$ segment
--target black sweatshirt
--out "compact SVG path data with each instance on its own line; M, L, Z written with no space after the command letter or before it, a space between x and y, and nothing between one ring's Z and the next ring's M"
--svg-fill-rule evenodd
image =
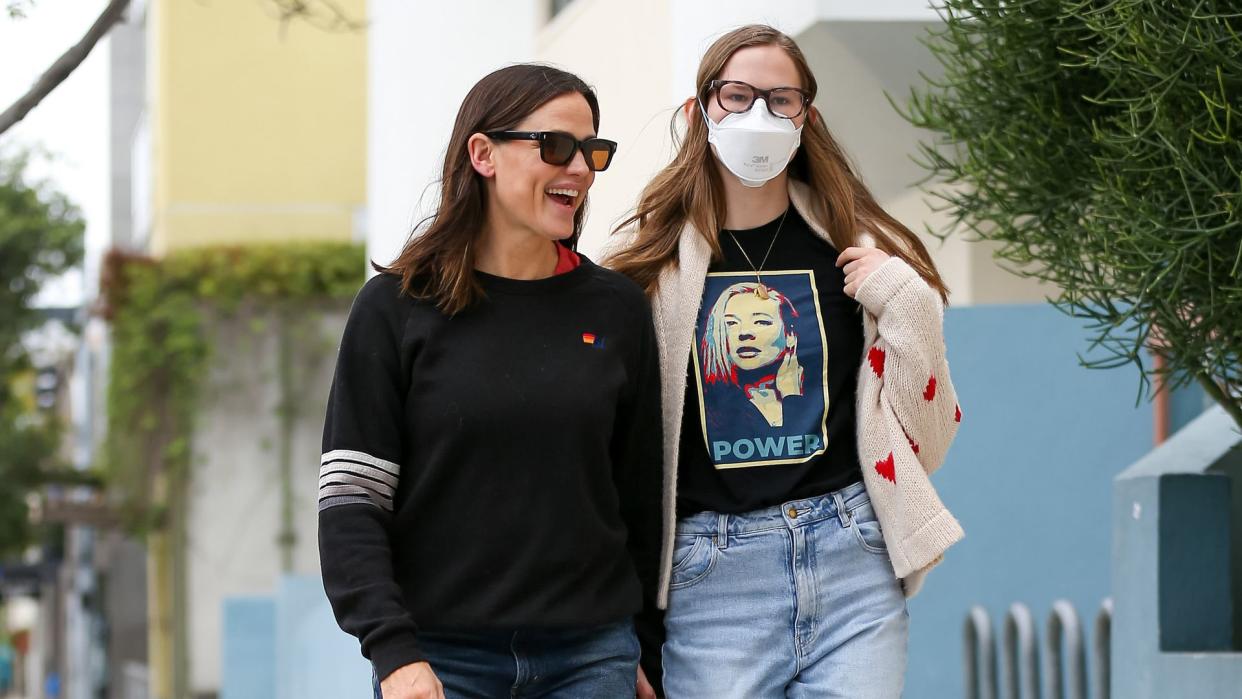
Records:
M662 479L660 392L657 351L647 300L634 283L583 258L577 269L544 280L518 281L477 273L488 298L454 317L444 316L431 302L400 294L398 277L382 274L369 281L355 299L341 343L324 432L319 505L320 557L325 588L341 628L357 637L380 677L419 659L418 630L480 630L590 626L626 620L655 598L660 542Z

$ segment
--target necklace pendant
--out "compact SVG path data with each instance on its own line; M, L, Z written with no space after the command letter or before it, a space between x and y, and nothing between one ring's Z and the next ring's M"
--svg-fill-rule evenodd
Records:
M755 291L756 296L761 299L765 300L769 300L769 290L762 282L758 282Z

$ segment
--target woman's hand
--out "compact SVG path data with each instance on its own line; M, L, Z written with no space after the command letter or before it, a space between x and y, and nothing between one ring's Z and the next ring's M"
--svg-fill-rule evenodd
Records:
M643 670L640 666L637 671L637 686L636 699L658 699L654 689L647 679Z
M858 291L868 276L873 272L889 258L888 254L876 248L848 247L840 254L835 265L841 268L844 264L845 280L844 293L854 299Z
M381 682L381 691L383 699L445 699L443 687L427 662L419 662L406 665L393 672Z

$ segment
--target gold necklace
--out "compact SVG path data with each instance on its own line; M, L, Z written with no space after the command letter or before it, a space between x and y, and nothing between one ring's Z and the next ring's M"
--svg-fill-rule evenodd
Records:
M761 272L774 246L776 239L783 228L783 224L788 212L789 208L788 205L783 214L763 259L758 267L756 267L745 250L738 241L731 230L725 229L750 266L755 273L756 279L755 295L761 299L766 300L769 298L769 289L763 283L761 277Z

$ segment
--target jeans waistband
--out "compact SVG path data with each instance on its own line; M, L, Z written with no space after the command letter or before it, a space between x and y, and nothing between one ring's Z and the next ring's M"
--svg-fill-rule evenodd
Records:
M835 491L819 496L785 502L780 505L738 514L729 514L705 511L680 519L677 524L676 533L683 535L730 535L781 528L795 528L815 523L829 518L838 517L844 525L849 514L859 507L870 502L864 483L860 481Z

